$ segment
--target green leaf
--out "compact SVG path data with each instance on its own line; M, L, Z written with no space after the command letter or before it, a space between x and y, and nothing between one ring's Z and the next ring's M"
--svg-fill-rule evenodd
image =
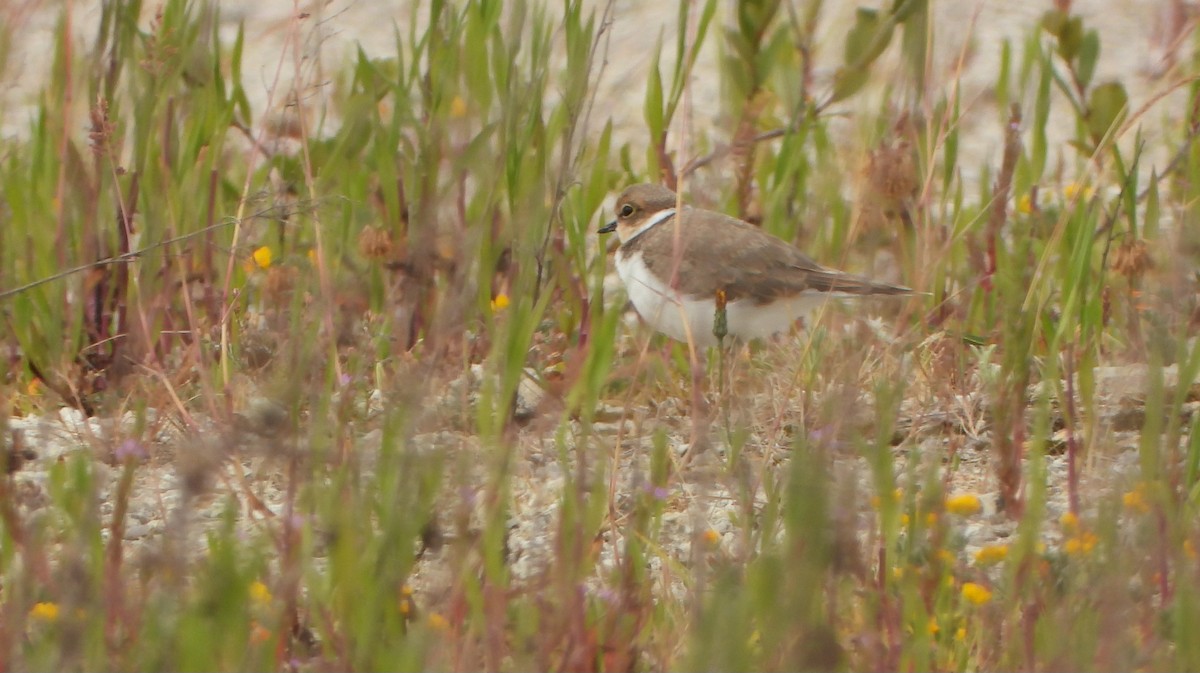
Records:
M895 0L891 11L892 15L896 22L901 23L906 22L919 12L926 12L929 4L928 0Z
M663 84L660 71L659 56L661 50L662 36L661 31L654 49L654 54L650 69L649 78L647 85L644 104L644 114L650 133L652 143L657 143L663 136L664 127L663 90Z
M1058 52L1069 62L1074 62L1083 44L1084 31L1081 19L1078 17L1071 17L1065 24L1061 32L1058 37Z
M944 144L944 160L943 189L948 191L957 166L959 139L959 121L961 113L960 104L960 89L956 87L952 111L949 119L945 123L949 130ZM941 107L945 107L944 101Z
M1116 82L1111 82L1099 86L1094 89L1088 99L1087 124L1088 131L1093 141L1099 144L1109 131L1124 118L1128 104L1128 96L1123 85Z
M692 43L685 59L681 58L677 60L664 116L665 121L668 126L672 119L681 97L684 85L695 64L703 44L716 9L716 0L708 0L703 8ZM681 8L680 17L686 17L688 13ZM682 54L682 41L676 52ZM685 21L679 25L686 25Z
M847 65L867 66L876 60L892 40L892 33L896 23L893 17L882 19L877 11L860 7L854 16L854 27L846 35L845 57Z
M1081 43L1076 66L1076 75L1081 86L1086 89L1090 83L1093 76L1100 51L1100 39L1096 30L1088 30Z
M777 13L780 4L780 0L744 0L739 2L738 23L742 33L752 39L765 34L767 29Z
M903 25L901 41L901 52L918 90L924 89L926 63L930 40L928 31L929 25L929 17L927 9L927 0L906 0L893 14L894 21Z
M619 151L619 163L622 170L628 178L633 179L638 175L632 165L631 149L629 143L622 145Z
M487 64L490 59L487 37L491 29L482 8L477 8L468 17L465 29L465 38L463 43L465 63L470 64ZM494 83L491 76L491 70L487 67L466 67L464 73L467 96L480 110L486 111L490 110Z
M1143 219L1142 237L1146 239L1153 239L1157 237L1159 223L1161 216L1161 208L1158 184L1158 175L1156 170L1152 169L1147 190L1147 194Z
M856 13L855 24L846 35L843 58L846 63L856 63L865 54L879 27L882 23L878 11L866 8L859 8Z
M870 70L866 67L848 67L841 68L835 73L832 93L830 103L843 100L854 94L864 86L868 80Z
M1069 62L1073 62L1082 47L1084 39L1084 30L1081 18L1073 16L1059 10L1049 10L1043 16L1041 23L1042 28L1056 38L1058 53Z
M1041 75L1039 79L1034 108L1034 115L1032 129L1031 182L1039 182L1043 176L1048 152L1048 144L1046 132L1050 109L1051 86L1053 67L1048 54L1043 54L1040 59L1041 65Z
M1044 13L1040 23L1043 30L1057 38L1062 35L1065 26L1069 19L1069 15L1061 10L1053 9Z
M1123 165L1118 155L1115 167L1124 175L1121 198L1121 205L1126 214L1129 230L1135 238L1138 234L1138 217L1140 212L1138 195L1140 191L1139 184L1139 166L1142 156L1140 149L1143 145L1140 129L1134 142L1139 151L1135 152L1132 164L1127 170Z

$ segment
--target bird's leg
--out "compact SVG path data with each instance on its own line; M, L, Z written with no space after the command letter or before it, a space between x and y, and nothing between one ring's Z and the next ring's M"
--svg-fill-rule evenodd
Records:
M689 461L710 446L709 431L711 425L708 404L704 394L706 380L704 360L698 354L692 360L692 444L685 457ZM718 341L719 386L723 384L724 353L723 344L728 332L727 328L726 293L721 289L716 292L713 334Z
M710 445L709 435L710 423L708 404L704 392L706 380L704 360L698 356L691 362L692 388L691 414L692 424L692 438L691 445L683 458L685 462L689 462L696 456L704 452Z

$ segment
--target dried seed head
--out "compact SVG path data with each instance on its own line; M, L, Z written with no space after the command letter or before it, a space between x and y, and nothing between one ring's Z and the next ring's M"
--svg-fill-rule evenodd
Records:
M884 144L869 153L863 171L865 182L865 198L882 209L885 215L891 216L903 213L906 209L907 203L916 197L919 187L917 164L911 145L906 141L900 141L894 144Z
M1112 269L1132 281L1140 279L1148 269L1153 268L1153 261L1150 255L1145 241L1141 239L1130 239L1120 243L1113 252L1111 264Z
M263 285L264 297L269 300L272 304L279 305L289 301L299 275L298 269L291 265L279 265L268 268Z
M390 232L384 229L375 227L365 227L360 233L358 240L358 248L361 255L368 260L381 261L390 258L393 249L393 245Z
M98 97L96 103L89 111L91 125L89 131L89 144L94 154L99 157L106 157L111 155L111 142L115 127L109 116L109 108L106 98Z

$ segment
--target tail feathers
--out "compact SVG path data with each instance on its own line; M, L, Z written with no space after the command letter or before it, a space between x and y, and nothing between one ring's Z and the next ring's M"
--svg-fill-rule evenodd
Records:
M913 290L907 287L877 282L863 277L830 270L824 270L816 272L809 272L807 281L810 287L816 290L838 294L855 295L905 295L914 294Z

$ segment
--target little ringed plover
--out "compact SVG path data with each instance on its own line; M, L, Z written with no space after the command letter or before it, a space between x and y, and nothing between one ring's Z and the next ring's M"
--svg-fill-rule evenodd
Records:
M767 337L787 329L830 297L913 294L910 288L879 282L821 266L792 245L748 223L717 212L687 207L678 210L676 193L658 184L637 184L626 189L617 200L615 220L598 229L600 233L616 232L621 243L616 254L617 271L638 314L658 331L678 340L705 347L718 344L714 331L719 294L725 303L727 334L743 340Z

